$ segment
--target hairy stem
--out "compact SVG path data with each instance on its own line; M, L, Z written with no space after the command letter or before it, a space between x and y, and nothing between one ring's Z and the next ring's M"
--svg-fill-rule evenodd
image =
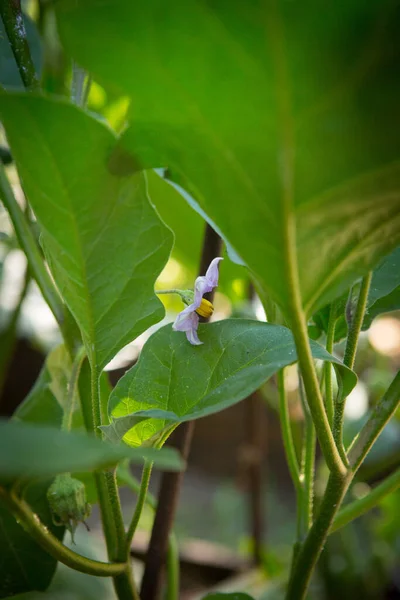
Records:
M359 294L355 313L350 324L343 363L353 370L355 359L359 336L364 318L372 275L371 271L367 276L363 278ZM343 435L344 413L346 398L342 398L337 401L335 406L333 432L336 443L339 448L343 449Z
M350 328L348 334L343 362L347 366L351 369L353 369L355 360L359 336L363 322L366 309L370 285L372 277L372 272L369 272L363 279L361 285L357 302L356 311L350 325Z
M127 552L126 537L115 471L95 472L95 479L99 502L104 534L106 541L108 556L111 561L126 561ZM101 423L101 403L99 388L99 378L95 364L95 357L91 355L91 397L94 434L101 438L101 431L99 427ZM113 579L114 587L119 600L131 600L138 597L134 582L131 568L130 567Z
M327 360L324 365L325 377L325 404L328 420L331 427L333 423L334 411L332 380L332 364ZM332 303L330 308L326 344L326 349L329 354L333 353L337 312L336 303Z
M54 536L49 531L40 521L36 515L25 501L8 492L4 489L0 487L0 496L20 523L36 542L54 558L73 569L87 574L102 577L113 577L118 576L126 570L126 562L105 563L90 559L80 555L66 547Z
M329 533L334 532L361 516L373 508L384 498L391 493L397 490L400 486L400 469L397 469L393 474L388 477L364 496L354 501L342 508L336 516Z
M335 515L345 494L351 478L351 474L346 476L331 473L323 499L317 517L312 526L304 542L300 548L297 554L287 590L286 600L302 600L305 598L311 577L325 542Z
M299 493L301 487L300 482L299 466L294 443L291 426L286 392L284 382L284 369L282 369L277 376L279 395L279 410L283 443L287 462L291 476L296 492Z
M306 536L312 525L313 521L314 488L316 437L313 422L307 404L301 377L299 377L299 389L304 415L304 439L302 451L302 457L300 479L302 487L298 505L298 541L301 543Z
M20 0L2 0L0 3L0 12L7 35L22 81L25 87L30 90L39 88L39 81L36 75L34 65L31 56L26 34L21 8L21 4Z
M140 519L145 502L153 466L153 462L149 462L145 464L143 469L139 492L137 501L134 513L126 536L126 540L128 552L132 542L133 537Z

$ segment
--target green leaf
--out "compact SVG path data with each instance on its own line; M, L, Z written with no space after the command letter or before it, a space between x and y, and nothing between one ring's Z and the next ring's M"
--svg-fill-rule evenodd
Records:
M194 347L190 345L183 333L173 332L171 325L163 327L150 337L143 349L138 363L124 375L112 392L109 403L109 413L119 426L110 426L115 434L117 430L127 443L136 445L144 443L165 429L169 425L199 418L222 410L247 397L280 369L297 361L297 356L292 333L285 327L243 319L233 319L200 326L199 333L203 345ZM341 364L339 360L327 353L324 348L315 342L310 342L314 358L331 361L338 374L344 395L348 394L356 383L356 375ZM146 421L137 422L144 417L148 417Z
M100 371L121 348L164 316L163 305L154 294L154 282L167 261L172 245L172 234L161 221L147 197L144 177L141 173L130 177L112 175L107 166L116 137L106 126L76 107L62 101L29 95L10 94L0 96L0 114L25 190L41 227L43 244L53 276L62 295L79 325L91 364Z
M50 583L57 567L57 561L39 546L26 532L0 500L0 545L1 549L0 572L0 598L7 598L16 594L33 590L45 590ZM24 497L35 513L46 526L58 539L62 540L66 528L54 526L46 498L46 492L50 481L31 483L25 490Z
M182 466L182 461L174 450L167 448L161 450L128 448L124 445L113 445L82 433L68 433L54 428L33 426L21 423L0 420L0 478L4 480L12 480L18 478L50 477L59 473L78 471L89 471L115 465L122 459L127 458L137 464L142 464L146 460L154 460L157 467L169 470L179 470Z
M398 310L400 310L400 285L387 295L383 297L378 300L369 308L367 313L365 316L363 324L363 330L368 329L370 326L374 318L382 314Z
M176 1L166 10L163 0L152 0L140 5L129 0L63 0L57 3L58 28L64 45L73 56L102 82L113 84L132 98L131 122L116 149L116 156L131 156L131 167L165 167L170 180L184 188L218 227L250 269L264 291L270 294L290 319L289 253L286 243L294 221L297 227L297 256L303 302L308 316L345 291L354 281L376 265L400 241L400 162L400 139L392 123L397 123L400 88L397 74L400 44L396 27L395 6L390 1L366 3L361 0L335 2L322 12L316 2L296 6L283 0L245 3L199 0L188 5Z

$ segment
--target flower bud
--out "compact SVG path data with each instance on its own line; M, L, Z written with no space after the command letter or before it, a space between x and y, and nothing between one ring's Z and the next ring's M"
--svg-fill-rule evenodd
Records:
M86 494L85 485L80 481L74 478L68 473L57 476L54 481L48 489L47 496L53 517L53 522L57 525L63 525L70 531L72 540L74 543L74 534L79 522L84 522L86 518L90 515L91 507L86 500Z

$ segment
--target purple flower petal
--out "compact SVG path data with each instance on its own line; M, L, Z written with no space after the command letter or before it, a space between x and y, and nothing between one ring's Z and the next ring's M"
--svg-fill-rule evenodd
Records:
M224 259L221 257L216 257L211 263L207 271L205 276L201 276L196 279L194 289L194 298L193 303L188 306L182 311L178 315L173 325L173 330L185 332L188 340L193 345L200 345L203 343L198 339L197 330L199 322L199 317L195 311L200 307L203 295L208 292L218 285L219 274L218 269L219 262Z
M196 329L192 329L188 331L186 331L186 335L189 342L193 345L201 345L204 343L199 340Z
M195 311L197 309L190 305L178 314L173 326L174 331L187 331L191 329L197 329L199 321L199 317Z
M213 288L217 286L218 285L219 273L219 262L224 259L221 257L215 257L217 258L213 259L208 268L205 277L207 280L208 285L210 285L212 289ZM211 289L209 290L206 291L211 291Z

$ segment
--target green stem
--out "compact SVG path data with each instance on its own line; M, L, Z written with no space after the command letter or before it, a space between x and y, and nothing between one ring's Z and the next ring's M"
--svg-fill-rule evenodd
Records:
M324 365L325 379L325 404L328 420L331 426L333 425L334 407L333 400L332 377L332 364L327 360ZM326 349L329 354L332 354L334 345L335 331L337 316L337 308L336 303L332 303L330 307L328 326L326 344Z
M150 480L153 464L152 462L149 462L144 465L140 486L138 497L134 513L126 536L126 541L128 552L129 552L133 537L140 519L145 502Z
M399 371L381 400L375 406L370 416L359 433L353 441L348 451L348 456L349 462L354 472L358 469L361 464L379 435L398 407L400 402L400 371Z
M167 554L167 581L166 600L179 600L180 584L180 574L179 555L176 537L171 533L169 537L169 542Z
M177 289L169 289L165 290L155 290L155 292L157 295L164 294L169 294L174 293L181 294L181 290Z
M315 567L328 535L329 530L339 506L341 503L350 482L351 475L343 476L331 473L318 515L311 528L303 544L298 551L287 589L286 600L302 600L305 598L310 580Z
M355 360L359 336L363 322L366 309L370 285L372 277L372 272L369 272L363 279L361 284L355 313L350 326L347 339L343 363L351 369L353 369Z
M298 541L301 542L306 536L312 525L313 521L314 485L315 456L316 442L315 429L307 405L302 382L301 377L299 377L299 389L304 415L304 441L302 451L302 458L300 479L302 487L298 505Z
M179 596L179 556L177 540L173 531L171 531L168 541L167 566L167 600L178 600ZM134 492L139 495L141 491L141 487L142 483L136 480L132 475L128 469L124 469L122 477L123 482ZM145 497L145 504L155 511L157 507L157 502L155 497L148 491Z
M125 562L105 563L90 559L80 555L66 547L54 536L50 532L41 522L25 501L8 492L0 487L0 496L23 527L36 542L53 557L74 570L91 575L102 577L114 577L119 575L125 571L127 566Z
M64 310L58 295L43 262L42 257L31 230L26 220L25 216L14 195L3 166L0 161L0 197L8 212L21 248L24 252L27 258L31 274L35 279L60 328L63 330Z
M355 359L359 336L364 318L372 275L371 271L367 276L363 278L359 294L355 313L350 325L346 345L343 363L353 370ZM335 405L333 432L336 443L341 452L343 451L343 437L344 415L346 397L338 400Z
M28 90L39 89L39 81L36 75L34 65L31 56L26 34L25 27L22 15L20 0L2 0L0 3L0 12L3 22L20 75L24 85Z
M77 386L82 364L86 356L86 352L84 347L81 347L77 353L73 363L68 388L66 408L64 412L62 423L62 429L70 432L72 424L72 419L75 408L75 400L77 392Z
M299 469L298 461L294 444L291 426L287 398L284 382L284 368L278 372L277 379L279 395L279 408L281 427L282 438L289 470L296 492L299 493L301 488L300 484Z
M330 530L331 534L367 512L373 508L385 497L389 494L397 490L400 486L400 469L397 469L392 475L388 477L363 497L352 502L340 510L336 517Z
M113 561L126 561L127 551L125 531L118 490L115 471L95 472L95 479L99 501L102 521L109 559ZM90 356L91 372L91 391L93 428L96 436L101 437L101 431L99 427L101 423L101 410L99 386L99 377L97 372L95 356ZM124 572L113 578L114 588L119 600L130 600L138 598L131 567L127 567Z

